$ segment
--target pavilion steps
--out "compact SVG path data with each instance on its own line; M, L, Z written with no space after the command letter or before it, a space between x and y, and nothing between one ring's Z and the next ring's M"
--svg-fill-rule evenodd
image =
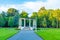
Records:
M24 27L23 30L31 30L30 27Z

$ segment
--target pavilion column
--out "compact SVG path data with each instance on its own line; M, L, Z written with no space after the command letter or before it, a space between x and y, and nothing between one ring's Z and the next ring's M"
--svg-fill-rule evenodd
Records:
M37 21L35 19L35 26L36 24L35 28L37 29Z
M22 25L21 19L19 19L19 28L21 28L21 23Z
M22 22L20 18L20 28L22 26Z
M29 27L31 27L31 19L29 19Z
M24 28L26 24L26 19L24 19Z
M34 27L34 19L33 21L33 29Z
M36 28L37 24L36 26L36 20L33 20L33 28L37 29Z

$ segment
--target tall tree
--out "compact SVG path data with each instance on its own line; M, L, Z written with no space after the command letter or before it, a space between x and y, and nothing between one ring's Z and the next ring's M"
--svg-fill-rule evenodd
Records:
M24 11L22 11L20 15L20 17L24 18L28 18L28 13Z
M38 16L37 13L38 12L33 12L31 16L31 18L36 18Z
M17 27L18 26L19 16L18 17L19 13L18 10L14 8L9 8L7 12L8 22L8 26L16 26Z
M0 13L0 25L1 27L5 25L5 21L2 15Z
M8 24L8 26L13 27L14 25L14 18L13 17L9 17Z
M57 18L57 28L60 27L60 9L58 9L56 10Z
M8 16L13 16L17 13L18 15L18 10L17 10L13 8L9 8L7 12L8 14Z
M7 19L6 21L7 13L3 11L2 12L1 14L3 18L5 23L4 27L6 27L7 24L6 23Z
M45 29L47 26L46 18L44 18L42 22L42 25Z
M14 25L15 27L19 26L19 17L20 19L19 14L16 14L14 17Z

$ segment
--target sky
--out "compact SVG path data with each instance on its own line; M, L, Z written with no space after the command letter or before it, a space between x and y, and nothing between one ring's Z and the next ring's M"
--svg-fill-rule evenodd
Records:
M0 0L0 12L5 11L5 12L10 8L14 8L18 10L19 10L20 13L23 9L24 10L30 14L31 16L32 12L36 12L35 11L37 12L41 7L45 7L47 9L56 9L60 8L60 0Z

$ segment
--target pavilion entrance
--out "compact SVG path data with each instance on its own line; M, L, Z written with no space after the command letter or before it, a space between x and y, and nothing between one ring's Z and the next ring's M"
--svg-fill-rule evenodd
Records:
M29 20L26 20L26 25L24 26L29 27Z
M30 29L31 30L36 29L37 24L36 23L36 19L26 18L20 18L19 21L19 27L21 30L24 29Z

